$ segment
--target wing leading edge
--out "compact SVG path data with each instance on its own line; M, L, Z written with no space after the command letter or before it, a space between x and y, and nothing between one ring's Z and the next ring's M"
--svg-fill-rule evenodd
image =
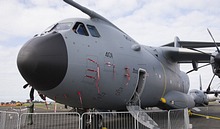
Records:
M210 61L210 55L208 55L212 53L210 53L204 54L196 51L185 48L168 47L164 47L160 48L162 49L164 56L174 62L183 63L192 63L193 61L199 63L209 63Z
M212 42L208 42L190 41L180 41L178 37L175 37L174 42L169 43L162 46L161 48L165 57L169 58L170 59L175 62L182 63L190 63L194 62L203 63L210 63L210 56L212 56L212 53L209 51L201 51L194 48L201 48L216 47L214 43ZM215 43L219 46L220 46L220 43Z
M178 42L180 45L180 47L187 48L199 48L212 47L216 47L214 43L212 42L206 42L192 41L178 41ZM165 46L170 47L174 47L175 42L171 42L171 43L166 44L161 47L167 47ZM215 43L219 46L220 46L220 43Z

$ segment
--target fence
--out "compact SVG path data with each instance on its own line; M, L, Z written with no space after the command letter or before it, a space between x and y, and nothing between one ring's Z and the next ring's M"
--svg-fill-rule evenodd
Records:
M70 112L56 113L24 113L20 115L18 113L6 112L0 112L0 120L1 126L0 124L0 129L62 129L60 128L69 129L148 129L147 127L140 123L141 122L137 119L141 117L141 116L136 119L128 112L87 112L81 115L75 112L69 113ZM188 109L180 110L160 111L161 110L155 111L145 111L153 120L158 126L152 129L188 129L189 122ZM141 112L136 115L141 115ZM151 122L148 123L151 124Z
M130 113L126 112L87 112L89 113L84 113L82 116L82 121L81 125L82 129L149 129L137 121ZM168 112L163 111L151 112L148 111L147 114L158 124L158 128L163 129L168 129ZM139 115L138 113L137 115Z
M187 129L191 128L189 126L189 120L188 109L177 109L175 110L170 110L168 113L168 129Z
M70 113L66 112L64 113L25 113L20 116L19 129L79 129L80 127L80 115L77 113Z
M82 129L148 129L147 127L142 124L129 113L127 112L87 112L82 115L82 120L81 125ZM180 110L160 111L162 110L154 111L145 111L153 120L158 126L156 127L151 127L154 129L189 129L189 122L188 109L178 109ZM140 115L144 112L140 112L136 115ZM135 118L139 118L141 117L137 117ZM151 122L148 123L151 124Z
M12 112L0 111L0 129L16 129L18 128L19 114L15 112Z

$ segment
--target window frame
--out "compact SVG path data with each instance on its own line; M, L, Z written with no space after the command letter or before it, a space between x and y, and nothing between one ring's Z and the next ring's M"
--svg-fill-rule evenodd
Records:
M76 22L72 29L75 33L80 35L89 36L88 30L87 29L85 25L81 22ZM81 28L82 26L83 33L79 32L81 33L78 32L79 28Z
M88 24L86 25L89 31L90 35L92 35L92 37L96 37L97 38L101 37L101 36L97 29L94 25L90 25Z

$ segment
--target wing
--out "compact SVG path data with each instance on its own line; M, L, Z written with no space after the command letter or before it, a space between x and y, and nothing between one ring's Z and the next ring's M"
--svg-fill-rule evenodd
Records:
M209 51L201 51L195 48L215 47L217 46L212 42L208 42L190 41L180 41L178 37L175 37L174 42L172 42L162 46L161 48L163 52L164 55L171 60L175 62L182 63L189 63L193 62L204 63L210 63L210 57L213 57L213 54ZM220 45L220 43L215 43L218 45Z
M178 42L180 46L180 47L187 48L197 48L212 47L216 47L214 43L212 42L206 42L192 41L178 41ZM161 47L166 47L166 46L170 47L174 47L175 43L176 42L173 42L166 44ZM220 46L220 43L215 43L219 46Z
M210 61L210 57L211 53L204 54L204 53L199 52L185 48L169 47L163 47L161 48L165 57L174 62L183 63L192 63L194 61L200 63L209 63Z

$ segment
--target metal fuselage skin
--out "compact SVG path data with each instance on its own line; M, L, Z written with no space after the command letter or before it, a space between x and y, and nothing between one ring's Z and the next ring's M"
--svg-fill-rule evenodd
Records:
M172 62L171 60L164 56L162 48L150 47L137 44L134 40L124 33L100 20L96 19L66 19L58 23L67 22L72 22L74 26L75 22L81 22L81 23L95 26L100 34L100 37L86 36L77 34L72 30L73 26L69 30L62 31L58 31L62 36L65 42L68 60L66 73L62 81L54 88L47 90L39 90L37 85L33 85L33 87L50 98L56 101L73 107L86 108L92 108L113 110L126 109L126 106L129 102L137 89L138 84L139 72L140 68L146 71L146 83L141 87L140 100L141 107L147 107L158 106L162 97L168 92L173 90L187 93L189 89L189 80L187 75L181 71L177 62ZM140 50L132 49L135 45L139 46Z

